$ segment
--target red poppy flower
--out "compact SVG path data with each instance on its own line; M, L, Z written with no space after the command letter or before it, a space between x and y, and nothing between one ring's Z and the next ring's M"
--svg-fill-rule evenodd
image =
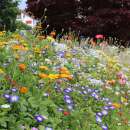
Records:
M67 116L70 115L70 112L65 111L63 114L65 115L63 116Z

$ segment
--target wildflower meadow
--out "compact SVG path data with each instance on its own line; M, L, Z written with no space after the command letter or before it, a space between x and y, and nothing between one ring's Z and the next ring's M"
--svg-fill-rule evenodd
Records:
M89 47L86 45L80 47L74 42L72 47L64 43L61 44L51 37L44 38L36 37L34 35L27 31L21 34L20 32L10 33L3 31L0 34L0 110L0 130L72 130L130 130L130 112L129 108L130 106L129 102L130 88L130 64L129 59L130 50L127 48L119 53L119 48L115 46L108 46L104 49L101 47Z

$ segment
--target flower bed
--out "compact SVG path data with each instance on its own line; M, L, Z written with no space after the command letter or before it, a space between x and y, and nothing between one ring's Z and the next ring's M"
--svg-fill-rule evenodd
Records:
M129 110L130 80L130 66L129 62L121 62L121 56L116 53L116 48L108 48L114 53L105 52L99 48L97 49L87 48L85 49L77 47L71 48L65 45L60 45L56 43L50 43L47 39L40 40L29 34L22 36L18 34L11 34L8 36L1 34L0 51L0 96L1 94L0 103L0 129L3 130L74 130L129 130L130 124ZM128 57L129 49L126 54Z

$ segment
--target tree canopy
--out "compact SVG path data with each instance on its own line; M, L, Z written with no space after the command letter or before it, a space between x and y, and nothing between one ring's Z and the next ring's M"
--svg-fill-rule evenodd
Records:
M18 2L17 0L0 0L0 30L3 30L5 28L7 30L9 30L14 31L15 29L15 21L17 16L18 10L18 6L17 8Z
M54 27L57 29L63 28L67 29L70 27L74 29L75 31L79 31L80 30L83 34L88 35L94 35L98 33L101 33L107 36L107 35L111 36L116 37L123 40L129 40L130 36L130 1L128 0L77 0L29 0L27 2L28 8L27 6L27 11L32 13L36 18L41 18L44 12L44 9L47 8L48 23L52 26L49 27Z

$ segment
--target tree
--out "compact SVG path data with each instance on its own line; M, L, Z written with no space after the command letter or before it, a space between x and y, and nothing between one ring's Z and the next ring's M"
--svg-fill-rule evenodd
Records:
M0 30L3 30L5 28L7 30L9 30L14 31L16 27L15 24L16 16L17 18L18 9L17 4L18 6L18 1L16 0L0 0Z
M71 26L74 30L79 31L79 30L85 35L93 36L98 33L101 33L107 36L111 36L116 37L125 41L127 40L128 41L130 37L130 1L128 0L77 0L34 0L28 0L27 3L28 4L27 11L30 11L36 18L40 18L41 17L46 7L48 9L47 13L48 19L49 24L52 25L51 27L55 26L58 29L63 27L63 28L67 29Z

